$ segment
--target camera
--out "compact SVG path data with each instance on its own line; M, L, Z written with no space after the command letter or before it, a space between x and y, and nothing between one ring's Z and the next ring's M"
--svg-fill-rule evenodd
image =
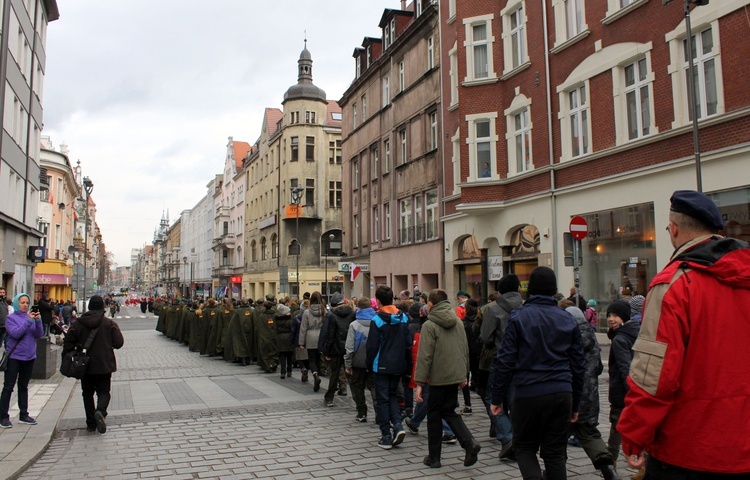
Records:
M30 308L30 312L33 313L39 313L39 307L38 305L34 305Z

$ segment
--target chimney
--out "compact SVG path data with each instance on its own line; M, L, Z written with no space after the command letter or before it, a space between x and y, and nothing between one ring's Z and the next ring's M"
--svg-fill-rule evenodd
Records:
M406 0L401 0L401 11L406 10Z

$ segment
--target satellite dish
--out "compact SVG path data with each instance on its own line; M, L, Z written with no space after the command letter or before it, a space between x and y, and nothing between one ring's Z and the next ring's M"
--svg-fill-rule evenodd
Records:
M69 254L73 254L75 251L75 247L72 245L70 245L67 250Z

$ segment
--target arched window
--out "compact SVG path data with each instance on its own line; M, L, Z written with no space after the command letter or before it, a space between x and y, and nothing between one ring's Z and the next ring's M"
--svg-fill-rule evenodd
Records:
M262 237L260 243L261 256L261 260L267 260L268 256L267 247L266 237Z
M279 254L279 250L278 237L274 232L271 237L271 258L278 258Z
M251 251L251 261L253 262L257 262L257 245L255 240L252 240L250 245Z

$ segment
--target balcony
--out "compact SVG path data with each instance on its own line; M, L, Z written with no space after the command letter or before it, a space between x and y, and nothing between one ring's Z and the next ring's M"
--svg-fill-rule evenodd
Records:
M230 276L235 274L235 267L231 263L227 263L212 269L212 277L217 278L215 277Z
M212 244L213 249L219 248L234 249L236 241L234 234L225 234L220 236L213 239Z
M299 210L299 218L316 219L320 219L316 205L303 205L297 206L293 204L289 204L285 206L284 215L283 219L286 220L292 220L292 221L296 219L296 211Z
M216 207L216 216L215 214L216 219L219 219L225 217L225 218L229 218L230 212L230 208L226 206L220 206Z

